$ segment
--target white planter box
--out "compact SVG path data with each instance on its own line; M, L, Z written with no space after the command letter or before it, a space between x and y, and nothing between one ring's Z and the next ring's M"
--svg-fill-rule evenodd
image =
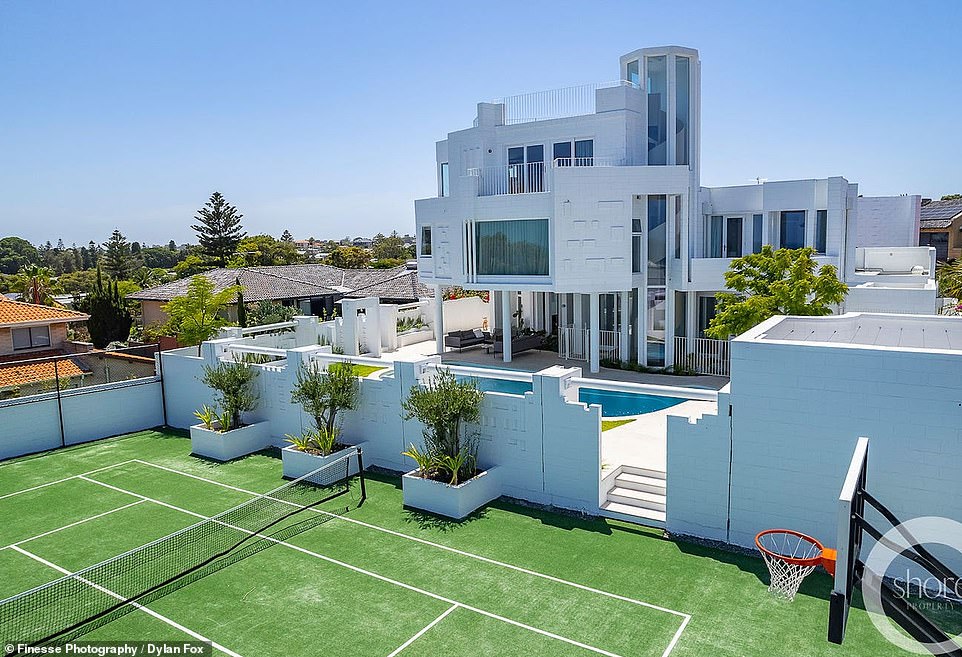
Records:
M291 445L282 449L283 478L288 479L296 479L336 461L346 455L351 454L348 467L348 475L358 474L358 462L355 453L358 446L363 450L364 442L357 446L350 446L344 449L325 456L316 455L298 450Z
M398 347L402 347L426 341L433 339L433 330L429 327L425 327L420 329L406 331L406 332L397 334L397 343Z
M456 486L417 476L414 470L402 476L403 499L404 505L455 519L462 519L485 504L501 496L500 472L496 466L483 471L480 475Z
M207 429L202 425L195 425L190 428L192 454L205 457L219 461L227 461L262 450L271 445L270 426L269 422L262 422L249 425L223 433L218 431Z

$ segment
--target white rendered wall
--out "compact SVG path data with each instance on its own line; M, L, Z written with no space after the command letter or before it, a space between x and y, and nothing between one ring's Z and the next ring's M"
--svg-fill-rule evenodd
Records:
M858 217L856 246L862 247L911 246L918 246L921 199L918 195L889 197L861 197L857 199Z
M962 459L962 432L959 420L962 409L962 387L958 375L962 362L962 352L926 352L922 350L747 340L741 337L732 343L731 414L730 430L722 417L706 416L693 425L676 421L668 426L668 531L718 538L749 547L756 532L769 527L786 527L806 532L832 546L835 541L837 496L857 438L864 435L871 439L868 489L902 518L939 514L962 522L962 482L956 470ZM730 515L726 518L716 501L730 472L721 447L731 431ZM731 522L725 538L721 535L726 521Z

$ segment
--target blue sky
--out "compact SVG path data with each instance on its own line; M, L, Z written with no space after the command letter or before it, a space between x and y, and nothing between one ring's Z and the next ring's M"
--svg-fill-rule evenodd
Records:
M0 234L19 234L31 240L104 241L115 226L143 243L190 240L193 213L213 190L221 191L244 213L247 231L330 237L414 230L413 200L435 194L434 143L451 131L470 126L478 100L617 78L619 55L637 48L671 43L700 49L702 64L702 184L745 184L757 176L773 180L845 175L867 195L921 194L931 196L962 191L962 135L957 118L962 102L962 77L957 40L962 2L625 2L292 2L61 2L0 0Z

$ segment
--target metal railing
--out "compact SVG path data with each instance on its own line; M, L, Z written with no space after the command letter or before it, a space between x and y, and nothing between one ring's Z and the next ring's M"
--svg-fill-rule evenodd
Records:
M566 359L587 361L588 356L589 334L589 330L585 328L579 329L574 326L561 326L559 329L558 352L560 357Z
M707 338L675 337L674 341L675 351L674 358L676 365L690 367L700 374L704 374L730 377L730 342L726 340L719 340Z
M478 196L488 196L527 193L535 193L549 191L544 162L534 162L523 164L512 164L504 166L495 166L471 168L467 170L467 175L478 177Z
M620 336L620 331L600 330L600 346L599 351L600 359L607 359L621 361Z
M504 125L541 121L596 113L596 90L624 86L639 88L636 84L623 80L606 82L592 83L556 89L520 94L492 100L491 104L504 104ZM474 125L479 125L476 118Z
M625 158L599 157L590 156L592 157L555 158L552 162L553 168L582 167L612 167L631 166L630 162Z

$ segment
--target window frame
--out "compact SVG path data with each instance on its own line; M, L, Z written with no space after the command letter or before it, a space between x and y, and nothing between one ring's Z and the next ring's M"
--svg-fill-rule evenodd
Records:
M827 253L827 235L828 219L827 210L816 210L815 236L814 247L817 255L824 255Z
M444 198L450 196L450 171L449 162L441 162L439 166L439 197Z
M523 278L526 282L537 283L550 281L553 270L553 257L552 250L553 230L552 223L548 217L527 217L525 218L497 219L481 219L470 222L470 233L469 238L472 244L470 248L471 268L476 282L489 282L494 283L515 281ZM543 222L546 233L545 253L547 268L546 273L537 273L527 274L519 273L497 274L480 272L479 262L481 251L478 236L479 228L482 224L499 223L506 223L508 222Z
M419 257L432 257L433 253L433 234L432 225L422 225L420 231L418 249Z
M807 210L781 210L778 215L779 239L779 248L799 249L806 247L806 243L807 233L806 235L808 214ZM785 242L785 227L786 215L797 213L801 213L802 217L801 231L802 239L800 245L796 246L787 246Z
M11 327L11 343L14 351L21 351L33 349L46 348L51 347L50 324L42 324L44 325L21 326ZM16 336L19 331L21 333L26 331L28 345L24 346L17 346L17 341ZM39 331L41 328L43 331L45 341L39 340L35 337L35 331Z
M569 139L553 141L551 143L552 164L556 167L587 166L594 166L594 136L590 137L574 137ZM578 144L583 144L590 143L591 155L585 156L577 156ZM560 145L567 144L569 155L560 157L555 155L555 148Z
M733 259L746 255L745 242L745 232L746 216L738 214L711 214L705 216L705 257L715 259ZM729 240L729 224L734 220L740 224L739 237L737 243L737 249L738 255L732 255ZM713 250L713 228L716 223L716 219L720 227L719 251Z

